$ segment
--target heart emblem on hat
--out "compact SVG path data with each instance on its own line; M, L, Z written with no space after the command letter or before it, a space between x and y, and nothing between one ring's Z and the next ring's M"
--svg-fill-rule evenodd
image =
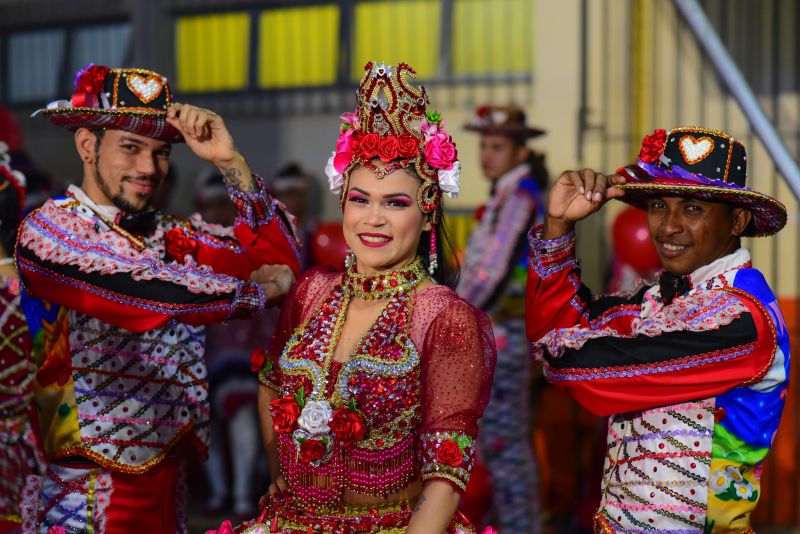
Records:
M164 80L159 76L150 76L146 77L138 74L129 74L127 77L127 84L130 90L145 104L149 103L158 97L163 88Z
M706 136L696 139L689 135L684 135L679 141L679 148L686 162L693 165L703 160L713 151L714 145L714 141L710 138Z

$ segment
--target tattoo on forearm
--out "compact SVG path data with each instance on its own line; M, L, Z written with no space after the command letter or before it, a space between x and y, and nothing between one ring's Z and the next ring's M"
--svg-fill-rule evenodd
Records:
M230 186L244 193L255 193L255 183L252 179L246 180L242 179L243 173L237 168L220 168L225 183Z
M415 512L419 511L422 505L425 500L425 496L421 494L414 508L414 512Z

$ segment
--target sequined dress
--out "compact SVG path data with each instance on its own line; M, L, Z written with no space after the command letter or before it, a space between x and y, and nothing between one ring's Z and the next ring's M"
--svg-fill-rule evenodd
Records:
M271 361L260 375L262 382L286 398L311 392L309 399L321 391L334 409L356 408L365 426L362 438L350 444L333 443L320 461L305 463L295 435L288 432L278 434L281 468L294 497L288 501L271 501L256 523L246 524L242 532L254 532L280 523L281 532L350 532L405 532L415 499L360 506L349 505L352 495L385 497L406 488L414 481L444 480L463 493L474 461L477 422L487 402L496 357L490 322L484 314L458 297L451 289L440 285L392 296L347 361L339 366L329 357L335 347L337 319L347 311L343 274L316 269L306 273L289 296L269 351ZM458 516L451 523L450 532L474 532L466 520Z

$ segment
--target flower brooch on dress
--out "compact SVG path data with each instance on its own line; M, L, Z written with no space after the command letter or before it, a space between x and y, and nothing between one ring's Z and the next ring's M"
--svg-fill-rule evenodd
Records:
M328 400L312 401L305 398L305 388L301 387L296 393L274 400L270 404L274 430L281 434L290 434L297 449L300 461L317 467L325 463L331 458L335 443L346 449L357 441L363 439L366 434L366 426L353 398L345 405L334 410Z

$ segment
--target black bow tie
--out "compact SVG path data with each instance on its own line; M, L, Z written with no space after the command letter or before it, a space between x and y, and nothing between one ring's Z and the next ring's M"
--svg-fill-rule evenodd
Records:
M670 305L675 298L685 294L690 290L692 286L688 275L677 275L664 271L659 279L659 284L662 302L666 305Z
M156 229L158 224L158 220L157 216L158 212L156 209L150 209L145 211L123 215L117 224L123 229L131 233L135 233L143 235L151 235Z

